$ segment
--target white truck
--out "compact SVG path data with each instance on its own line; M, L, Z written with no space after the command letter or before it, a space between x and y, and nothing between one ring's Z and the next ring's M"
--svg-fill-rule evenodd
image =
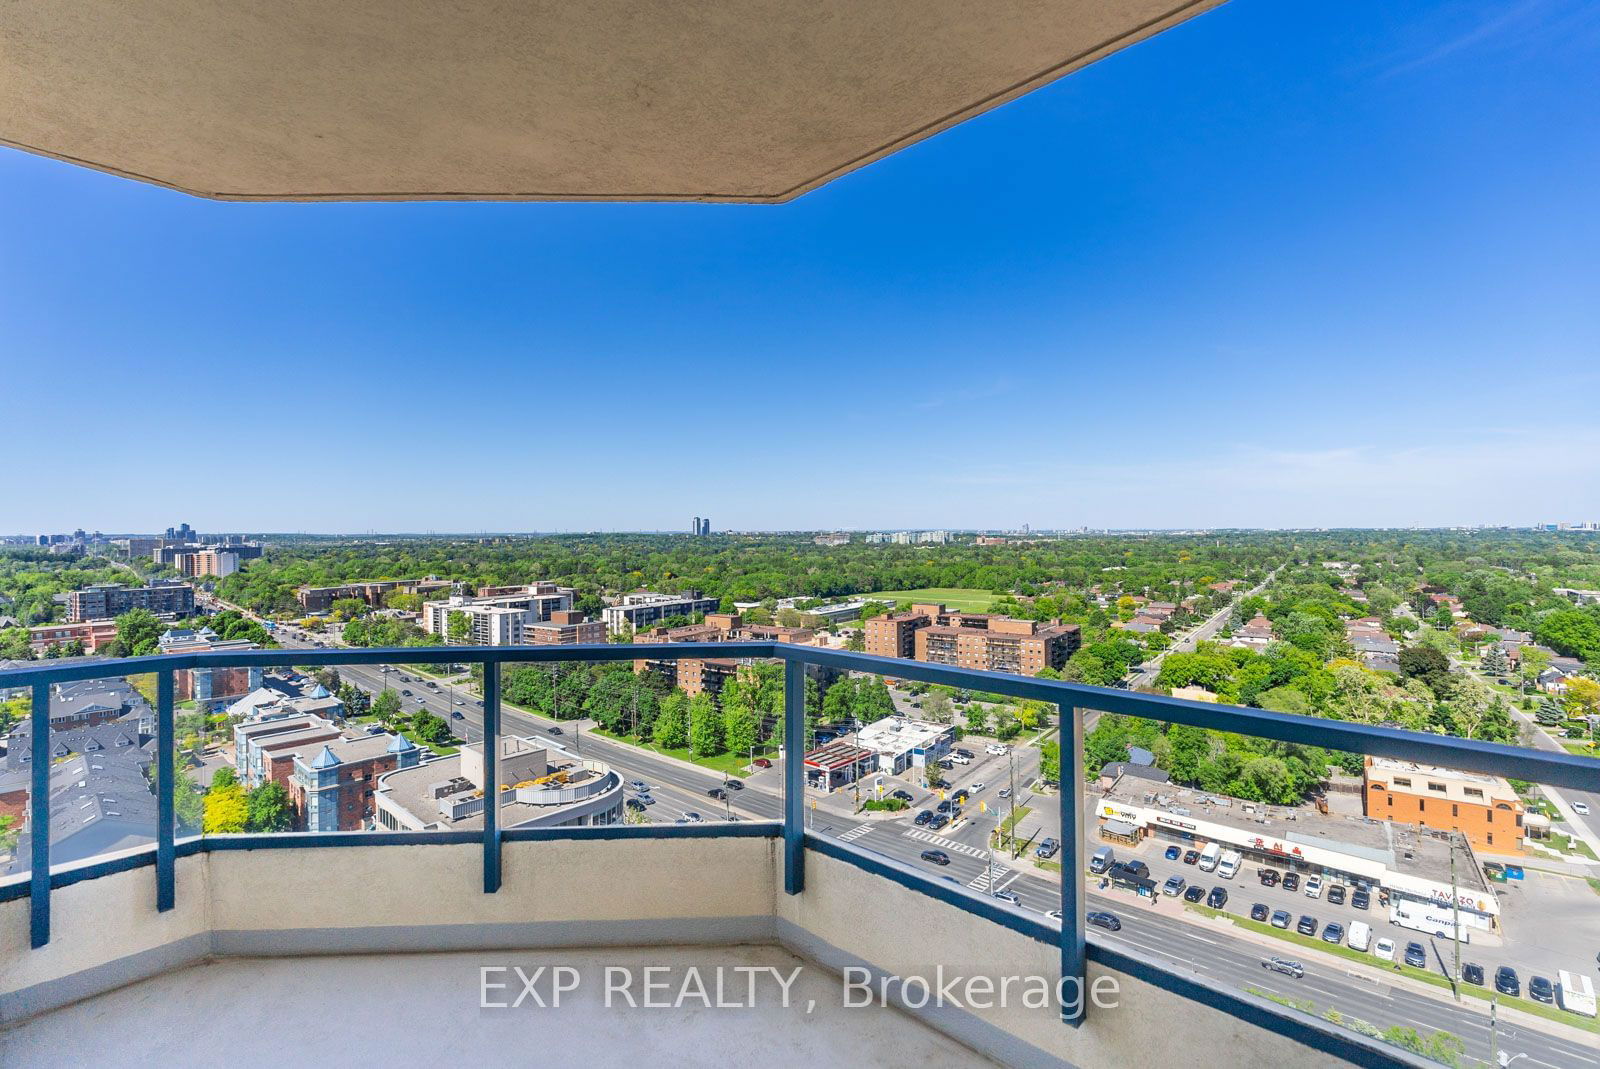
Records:
M1215 871L1219 863L1222 848L1215 842L1211 842L1205 847L1200 856L1198 863L1200 870L1207 872Z
M1584 974L1574 974L1562 970L1558 972L1557 999L1563 1009L1584 1016L1593 1018L1597 1016L1596 997L1590 977Z
M1242 860L1242 856L1239 851L1230 850L1221 854L1217 867L1217 873L1220 878L1232 880L1238 871Z

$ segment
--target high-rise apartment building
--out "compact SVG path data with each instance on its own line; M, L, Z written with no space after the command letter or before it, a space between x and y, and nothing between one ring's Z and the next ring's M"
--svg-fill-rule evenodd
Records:
M517 645L540 641L528 634L528 627L552 621L557 613L571 613L576 595L575 590L546 582L511 588L484 588L491 593L474 597L457 595L444 600L427 602L423 605L421 625L425 631L465 644L486 645ZM451 639L452 618L466 618L467 638ZM576 628L582 624L565 615L567 622Z

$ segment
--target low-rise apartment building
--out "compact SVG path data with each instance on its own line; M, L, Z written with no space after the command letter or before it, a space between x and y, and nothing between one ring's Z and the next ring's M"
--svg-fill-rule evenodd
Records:
M1501 777L1369 756L1365 760L1363 793L1367 815L1372 818L1426 827L1438 831L1457 831L1466 837L1474 847L1493 853L1518 854L1524 851L1523 803L1508 781Z
M384 597L392 592L413 593L424 596L451 590L454 585L451 581L431 578L419 580L362 581L323 587L302 586L296 590L296 600L305 613L327 613L334 601L353 598L358 599L375 608L382 607Z
M69 623L41 625L28 628L30 649L37 653L42 653L54 646L66 646L76 641L82 643L85 653L96 654L106 645L116 639L117 625L114 619L108 618Z
M425 602L419 623L423 630L455 643L479 645L518 645L533 641L526 633L527 626L552 621L556 613L572 613L576 592L571 588L559 587L552 583L536 583L514 588L491 588L493 593L471 597L458 595L442 600ZM451 638L451 621L458 618L466 618L467 636L459 640Z
M701 596L695 591L678 594L668 594L645 591L636 591L622 596L617 604L606 606L601 615L609 634L619 634L629 630L636 632L655 627L662 621L673 617L715 613L720 609L720 599Z
M714 612L706 615L703 623L675 628L657 628L634 636L634 641L641 644L692 642L766 641L809 645L815 642L817 633L814 629L748 624L739 614ZM728 679L735 678L747 661L731 658L645 658L634 661L636 671L652 671L692 697L703 692L717 696ZM837 675L833 670L807 665L807 675L825 687Z
M263 671L257 667L219 667L182 670L175 673L174 692L177 701L195 701L202 711L211 711L219 705L226 704L261 687ZM158 650L164 654L244 651L258 648L255 643L242 639L224 640L207 626L197 630L169 628L158 640Z
M113 618L136 608L145 609L156 614L191 615L194 610L194 591L190 585L180 580L153 580L148 586L132 587L121 584L99 584L68 593L68 620L78 622Z
M550 644L565 645L604 643L607 639L606 627L602 621L590 620L581 612L567 610L553 612L549 620L526 623L523 629L525 643L536 645Z
M942 604L914 604L910 612L870 618L866 623L865 652L880 656L906 658L973 669L1033 675L1045 668L1060 669L1078 648L1082 638L1078 626L1018 619L995 614L952 612Z
M324 741L319 748L298 750L294 755L289 787L301 830L324 832L371 829L376 826L376 794L380 779L387 773L419 766L424 752L402 734L379 733Z

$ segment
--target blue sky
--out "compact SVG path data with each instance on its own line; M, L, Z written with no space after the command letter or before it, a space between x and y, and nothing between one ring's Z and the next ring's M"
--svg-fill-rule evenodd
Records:
M1600 6L1572 1L1446 4L1236 2L784 206L464 204L274 205L213 203L0 149L0 391L12 448L0 472L0 532L158 529L185 519L201 530L397 531L671 529L708 514L719 528L1343 526L1600 519Z

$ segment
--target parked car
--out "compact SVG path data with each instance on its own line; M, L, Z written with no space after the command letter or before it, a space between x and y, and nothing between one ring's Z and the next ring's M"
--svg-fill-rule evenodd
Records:
M1191 903L1196 903L1201 901L1205 896L1205 889L1201 886L1197 884L1188 887L1183 896L1185 901Z
M1317 922L1315 918L1308 915L1302 915L1297 924L1296 929L1299 934L1310 936L1315 936L1317 929Z
M769 769L773 767L772 763L769 759L763 758L756 758L752 763L754 767L761 769Z
M986 746L986 753L997 756L1005 756L1009 751L1009 747L999 743L994 744L990 744Z
M1292 920L1292 916L1288 911L1279 909L1273 912L1269 921L1273 927L1281 929L1288 929Z
M1416 968L1426 968L1427 960L1425 948L1419 943L1412 941L1407 944L1404 951L1404 963Z
M1373 948L1373 954L1381 960L1388 961L1394 961L1395 945L1393 940L1385 937L1377 940Z
M1183 889L1189 882L1181 876L1167 876L1167 882L1161 885L1161 893L1170 898L1176 898L1183 893Z
M1164 852L1164 856L1166 860L1179 860L1182 851L1178 845L1169 845Z
M1275 886L1280 882L1280 875L1276 870L1270 869L1258 869L1258 876L1259 882L1264 886L1270 887Z
M942 851L934 849L929 849L922 852L920 856L922 860L940 866L946 866L950 863L950 859L948 855Z
M1370 896L1367 891L1358 889L1352 893L1350 903L1353 908L1360 910L1367 910L1370 905Z
M930 810L924 809L916 814L913 822L915 826L923 826L928 824L934 819L934 813Z
M1551 981L1543 976L1535 975L1530 977L1528 985L1528 996L1535 1001L1546 1004L1551 1004L1554 1000L1554 988Z
M964 757L970 760L976 757L975 756L974 752L965 748L958 748L953 751L951 755Z
M1284 873L1282 880L1282 886L1285 891L1294 892L1299 889L1300 881L1299 874L1292 872Z
M1462 979L1467 983L1482 987L1485 982L1485 974L1482 966L1477 963L1463 963Z
M1252 905L1250 912L1250 919L1257 922L1267 922L1269 915L1269 909L1265 904L1257 903Z
M1149 874L1148 866L1143 861L1136 859L1131 859L1124 863L1124 869L1131 875L1140 878L1146 878Z
M1197 863L1200 855L1200 851L1193 849L1185 851L1182 858L1182 862L1187 865L1193 865Z
M1113 931L1119 931L1122 926L1119 918L1110 912L1093 911L1086 914L1086 922Z
M1262 961L1263 968L1296 978L1304 977L1304 967L1299 962L1275 957L1271 957Z
M1513 996L1519 996L1521 992L1520 981L1516 972L1511 966L1501 966L1496 970L1494 986L1497 993Z
M1060 844L1057 840L1052 837L1046 837L1039 845L1035 851L1036 856L1041 859L1048 859L1054 856L1058 852Z
M1327 890L1327 900L1332 905L1343 905L1346 899L1347 891L1346 886L1339 884L1333 884Z
M970 764L973 758L965 753L956 752L950 754L945 760L944 764L958 764L965 765Z
M1320 898L1322 893L1323 887L1322 879L1320 875L1314 874L1305 881L1304 894L1308 897L1314 899Z
M1321 937L1323 941L1335 944L1343 944L1345 932L1343 924L1336 922L1329 922L1324 928Z
M1213 887L1207 897L1206 903L1210 907L1216 909L1220 909L1224 908L1228 897L1226 890L1220 887Z

